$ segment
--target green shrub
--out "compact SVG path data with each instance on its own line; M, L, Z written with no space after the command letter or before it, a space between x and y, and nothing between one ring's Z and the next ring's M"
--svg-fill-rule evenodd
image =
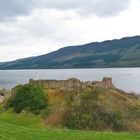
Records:
M123 113L116 110L109 110L109 107L105 107L104 104L102 104L103 101L99 98L105 90L104 89L100 89L96 88L95 89L88 92L82 93L80 94L79 98L79 102L76 102L76 100L71 101L71 105L70 103L68 110L65 113L63 117L64 117L64 125L69 128L74 129L79 129L96 130L104 130L109 129L117 131L123 130L125 129L124 122L125 118L123 115Z
M46 97L41 87L37 85L31 84L24 84L26 85L19 86L14 94L14 95L10 101L10 107L13 107L15 112L18 113L19 113L24 110L25 111L30 111L34 113L39 114L41 110L47 109L48 105L48 100L47 95Z

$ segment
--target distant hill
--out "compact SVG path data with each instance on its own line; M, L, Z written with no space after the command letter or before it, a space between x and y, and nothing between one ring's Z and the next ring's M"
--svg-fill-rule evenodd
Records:
M83 45L66 47L42 56L32 57L18 60L10 62L0 63L0 69L39 69L68 68L94 68L115 67L140 67L140 36L136 36L132 37L127 37L120 39L104 41L105 42L95 42Z

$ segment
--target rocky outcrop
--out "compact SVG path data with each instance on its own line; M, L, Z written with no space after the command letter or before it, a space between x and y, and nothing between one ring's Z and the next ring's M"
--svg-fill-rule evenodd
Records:
M104 77L102 81L92 81L82 82L79 80L75 78L73 78L66 80L36 80L30 79L29 83L35 83L40 85L44 87L42 88L50 88L63 90L70 91L81 90L88 87L95 87L100 86L105 88L109 88L113 87L112 82L112 78Z
M113 86L112 82L112 78L104 77L102 81L103 86L107 88L111 88Z
M0 102L1 104L4 100L4 95L0 94Z
M11 96L11 92L6 90L7 89L2 89L4 90L0 90L0 103L2 103L3 102Z

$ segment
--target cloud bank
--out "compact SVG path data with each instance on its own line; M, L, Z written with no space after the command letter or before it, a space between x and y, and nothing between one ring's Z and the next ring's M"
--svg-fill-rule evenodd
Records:
M62 11L73 10L77 12L82 15L90 15L92 14L103 17L106 16L110 16L115 15L128 8L130 1L131 0L0 0L0 17L1 21L4 20L8 20L14 18L18 16L28 15L29 14L33 11L37 9L46 9L44 8L50 9L54 9Z

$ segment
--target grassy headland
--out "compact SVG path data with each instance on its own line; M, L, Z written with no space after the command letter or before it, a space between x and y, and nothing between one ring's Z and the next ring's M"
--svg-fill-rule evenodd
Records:
M140 139L140 100L137 96L132 94L128 94L114 87L92 86L88 83L83 89L71 91L59 89L60 88L49 88L44 86L44 84L40 85L36 83L29 83L31 84L22 85L15 87L12 91L12 95L7 99L0 105L0 139L5 140L47 140L94 140L136 140ZM76 79L73 80L76 81ZM70 81L67 82L70 83Z

